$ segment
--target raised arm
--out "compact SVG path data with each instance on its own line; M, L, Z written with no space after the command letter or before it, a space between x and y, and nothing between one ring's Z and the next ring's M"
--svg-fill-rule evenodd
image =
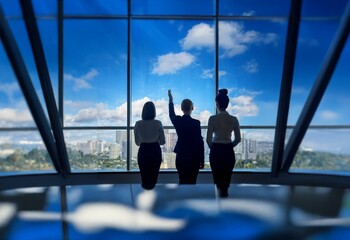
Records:
M171 91L172 90L168 90L169 102L169 118L170 118L172 123L174 124L174 120L176 116L175 114L173 101L173 97Z

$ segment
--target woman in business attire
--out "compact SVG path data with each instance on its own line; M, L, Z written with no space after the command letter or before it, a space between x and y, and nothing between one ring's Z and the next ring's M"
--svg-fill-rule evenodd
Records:
M176 154L176 167L178 172L179 178L179 184L196 184L197 176L200 168L204 168L204 143L202 138L201 133L200 121L192 118L191 114L193 110L193 105L192 101L188 99L184 99L181 104L181 109L183 112L183 116L175 115L173 100L173 97L170 90L168 91L169 101L169 116L171 121L174 126L178 136L178 139L174 151Z
M149 101L144 104L142 112L142 120L137 121L135 125L134 131L135 141L136 145L139 146L138 157L138 163L141 175L142 183L142 187L147 190L153 189L156 185L162 159L162 155L160 145L165 145L165 137L163 127L160 121L155 119L156 115L156 111L155 106L153 102Z
M208 145L210 148L210 153L209 158L215 185L216 184L220 197L228 197L228 189L230 185L232 171L235 165L235 155L234 148L241 140L240 126L237 118L229 114L226 110L228 106L229 102L228 92L227 89L221 89L215 99L218 112L217 114L210 117L208 123L208 127L206 140ZM234 140L231 139L232 131L234 134Z

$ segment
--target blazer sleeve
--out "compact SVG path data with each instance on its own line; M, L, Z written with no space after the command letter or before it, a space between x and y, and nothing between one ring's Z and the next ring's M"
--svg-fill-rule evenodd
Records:
M169 117L173 125L174 125L176 116L175 113L174 109L174 105L171 101L169 104Z

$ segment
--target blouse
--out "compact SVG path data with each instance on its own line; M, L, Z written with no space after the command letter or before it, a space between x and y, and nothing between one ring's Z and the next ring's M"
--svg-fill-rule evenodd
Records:
M208 125L207 136L206 140L209 147L211 147L213 143L233 143L234 148L241 140L241 136L239 123L237 118L231 115L226 111L222 111L215 115L214 115L209 118ZM235 138L233 142L232 142L231 138L232 130L234 133Z
M159 120L152 119L154 120L141 120L137 121L135 125L134 132L135 142L138 147L142 143L152 143L157 142L161 145L165 145L165 136L162 124Z

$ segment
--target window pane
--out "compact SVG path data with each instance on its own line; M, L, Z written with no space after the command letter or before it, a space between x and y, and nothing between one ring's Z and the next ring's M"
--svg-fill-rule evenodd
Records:
M4 13L5 16L8 17L17 17L22 16L21 8L18 0L10 0L12 1L6 0L0 0L0 4Z
M127 106L126 102L127 98L126 76L127 50L126 31L127 23L123 20L66 20L64 23L64 111L64 122L66 126L103 126L107 125L120 126L126 126L127 114Z
M47 117L47 111L40 82L37 72L37 70L30 42L28 36L24 21L23 19L12 20L8 21L9 26L12 33L14 37L20 53L31 81L38 97L43 107L44 111ZM1 82L10 80L8 79L1 79ZM12 65L10 65L10 69L12 69ZM7 68L6 72L10 71Z
M134 20L132 23L132 54L131 58L132 66L132 125L140 118L143 105L146 101L154 101L157 111L157 118L162 122L164 126L172 126L168 114L168 99L167 90L171 89L173 94L176 114L182 115L180 108L181 101L185 98L189 98L193 101L194 105L193 117L201 121L202 126L205 126L210 115L215 111L214 106L215 85L214 74L214 45L213 22L205 21L172 21Z
M171 0L132 0L132 14L135 15L213 15L215 12L214 8L216 3L212 0L175 0L177 1Z
M257 0L219 0L219 15L228 15L233 16L231 15L242 16L281 16L285 17L289 15L290 5L290 0L263 0L265 1Z
M291 125L295 124L305 103L311 89L316 79L319 74L327 52L334 37L335 32L338 27L339 23L338 21L302 21L300 25L298 44L292 89L290 108L290 112L288 118L288 124ZM341 70L340 74L344 73L344 70ZM345 79L339 81L345 82ZM343 78L342 74L339 78Z
M34 9L36 15L39 16L43 16L41 15L48 16L46 15L53 16L57 17L57 0L33 0L32 2Z
M125 0L87 0L89 1L83 0L64 0L64 14L69 14L73 15L77 14L90 15L106 15L127 14L127 1Z
M272 160L274 140L274 136L275 132L274 129L247 129L243 128L245 129L241 129L242 141L235 147L235 151L236 161L235 169L239 170L242 169L253 169L259 171L271 171Z
M238 117L241 125L276 125L276 120L284 56L284 48L287 23L283 22L251 21L219 21L219 88L226 88L229 90L230 104L227 110L232 114Z
M337 17L342 15L346 6L349 1L347 0L339 0L335 1L331 0L303 0L302 12L302 16L309 17Z
M38 173L51 172L55 171L53 164L40 135L38 131L0 131L0 175L9 174L17 174Z
M12 69L12 66L9 62L3 46L0 41L0 127L4 128L19 127L31 127L35 126L35 122L34 122L30 111L25 100L20 87L18 83L17 79Z
M118 130L65 130L64 134L67 147L68 156L72 172L83 171L108 170L118 171L119 170L126 170L126 131Z
M349 79L350 73L349 67L350 59L350 38L348 38L347 44L343 50L341 57L339 60L335 70L326 90L319 106L311 123L311 125L350 125L350 98L349 94L350 88L350 83Z
M57 20L38 20L37 22L44 51L46 61L49 72L50 79L55 96L57 107L58 105L58 47L57 24ZM46 109L46 104L42 106Z
M308 130L294 159L291 169L293 171L305 171L309 170L316 171L332 171L329 173L349 174L350 166L350 129L320 129L314 128Z

